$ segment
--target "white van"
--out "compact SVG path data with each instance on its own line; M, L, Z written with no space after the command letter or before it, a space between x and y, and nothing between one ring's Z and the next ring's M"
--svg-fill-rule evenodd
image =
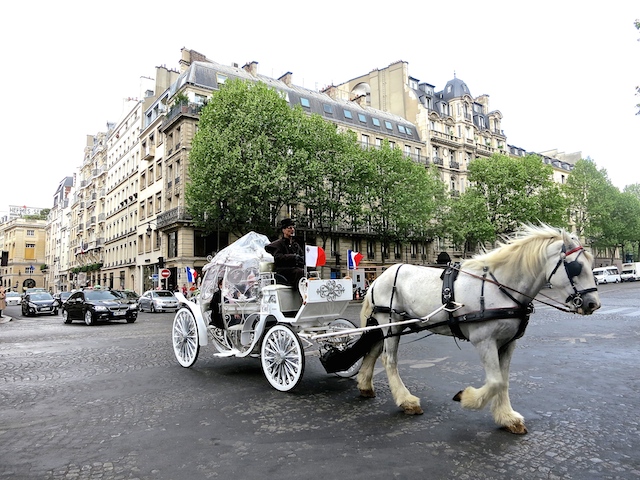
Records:
M618 268L615 266L608 266L606 267L598 267L593 269L593 273L595 277L598 284L615 283L620 283L621 279Z

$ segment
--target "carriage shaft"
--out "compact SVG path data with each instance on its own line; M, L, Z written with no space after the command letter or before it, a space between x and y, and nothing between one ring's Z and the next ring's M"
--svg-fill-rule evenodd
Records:
M382 325L375 325L364 327L319 334L310 336L311 340L316 340L335 336L339 336L363 333L367 331L396 326L400 326L429 321L433 316L444 310L447 311L454 311L462 307L463 305L456 302L452 302L455 306L454 308L450 308L447 304L441 306L429 314L418 318L387 323Z

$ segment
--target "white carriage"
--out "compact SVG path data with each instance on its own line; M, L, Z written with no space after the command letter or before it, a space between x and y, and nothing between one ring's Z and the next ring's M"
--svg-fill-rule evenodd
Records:
M191 367L196 361L201 347L211 343L217 351L215 357L255 357L260 359L264 374L271 385L279 391L290 391L301 381L305 365L305 357L313 353L319 356L330 351L344 351L356 342L360 335L352 322L340 317L352 299L352 283L350 279L337 279L303 278L297 288L278 284L273 269L273 257L263 248L270 243L266 236L251 232L218 253L203 269L204 273L199 295L192 301L177 293L182 305L174 319L172 331L173 350L179 363L184 367ZM335 373L341 376L354 376L361 365L361 358L345 370ZM342 331L351 333L342 336ZM320 335L322 340L314 341Z

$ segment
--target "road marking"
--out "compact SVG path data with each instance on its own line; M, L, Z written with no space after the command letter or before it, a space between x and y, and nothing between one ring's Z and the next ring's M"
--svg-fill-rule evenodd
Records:
M595 312L595 314L610 314L617 313L622 311L626 311L630 308L627 307L623 307L625 308L617 308L604 310L600 309Z

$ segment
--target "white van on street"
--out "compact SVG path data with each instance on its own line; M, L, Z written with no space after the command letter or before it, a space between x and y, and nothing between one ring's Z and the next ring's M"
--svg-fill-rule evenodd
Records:
M608 266L606 267L598 267L593 269L593 273L595 277L598 284L615 283L621 282L620 272L616 266Z

